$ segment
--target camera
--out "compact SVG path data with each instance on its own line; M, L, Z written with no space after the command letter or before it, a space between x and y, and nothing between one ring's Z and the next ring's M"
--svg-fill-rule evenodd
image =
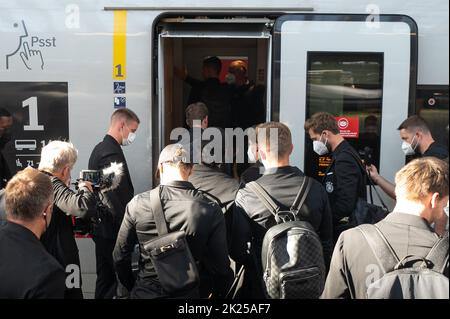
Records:
M79 180L90 182L96 190L104 190L111 189L115 188L119 184L121 176L123 173L123 163L117 163L113 162L110 166L107 167L102 170L82 170L79 176Z
M79 175L79 178L75 184L76 189L78 189L78 185L80 181L90 182L93 187L93 192L96 203L95 209L96 213L89 221L78 219L75 220L75 232L84 235L88 233L95 234L102 237L111 236L108 226L104 227L106 225L112 224L112 215L109 207L105 203L104 198L105 194L104 193L117 187L123 174L123 163L114 163L102 170L82 170Z
M101 178L102 176L101 171L97 170L82 170L80 173L80 179L84 181L90 182L94 187L99 186L101 182Z

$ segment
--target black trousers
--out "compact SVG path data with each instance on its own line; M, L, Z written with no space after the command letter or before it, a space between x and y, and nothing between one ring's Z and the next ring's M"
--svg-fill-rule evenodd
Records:
M97 276L95 294L95 299L111 299L116 296L117 286L117 282L112 254L114 249L115 243L115 239L109 239L98 237L94 237L96 258L96 270Z

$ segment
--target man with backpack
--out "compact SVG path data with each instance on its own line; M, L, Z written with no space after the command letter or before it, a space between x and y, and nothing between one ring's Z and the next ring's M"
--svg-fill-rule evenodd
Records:
M448 232L441 237L433 231L432 225L445 218L445 210L449 197L449 183L448 164L436 158L428 157L414 160L400 170L396 175L396 186L395 190L397 202L393 212L380 222L374 225L362 225L346 231L341 234L335 247L328 276L322 298L383 299L404 299L449 298L448 265L449 249Z
M175 298L224 297L233 278L226 242L226 228L223 214L219 206L199 192L188 180L192 167L185 148L180 144L172 144L165 147L160 155L158 165L161 184L153 190L142 193L134 197L127 206L114 251L113 257L120 282L131 292L131 298ZM195 261L187 271L181 263L165 262L161 259L168 252L168 260L177 260L170 257L170 251L177 253L181 249L186 249L183 241L173 240L154 250L156 240L164 240L163 235L170 240L167 236L183 230L188 246L189 253ZM140 267L137 280L132 276L131 259L136 236L139 243L140 253ZM197 264L200 280L200 294L198 294L198 285L191 290L196 274ZM182 281L184 277L190 287L183 287ZM171 288L170 292L166 287ZM186 260L181 258L181 262Z
M263 275L262 271L269 271L268 267L262 266L262 261L266 266L266 257L273 258L269 256L262 256L264 238L269 229L278 224L283 224L282 219L292 218L310 224L308 231L313 231L314 243L303 248L296 246L296 242L290 241L288 234L284 233L280 235L285 239L281 248L284 252L285 261L278 265L280 269L294 261L293 255L298 253L297 249L306 251L310 250L314 256L320 256L317 267L325 273L325 264L329 263L332 247L332 218L327 196L323 187L317 181L307 178L299 168L290 165L289 159L293 149L291 133L289 128L284 124L276 122L269 122L257 126L257 146L259 159L263 163L265 170L263 176L256 181L248 184L238 192L235 203L236 207L233 213L233 242L231 246L234 251L232 257L238 256L242 258L243 254L236 253L236 249L245 250L249 245L253 254L244 262L246 269L245 287L252 293L245 297L263 297L266 291L271 297L270 288L266 286L267 282L263 283L263 277L267 278L267 274ZM289 211L290 207L293 214L287 212L287 216L273 216L278 212ZM246 229L243 225L246 218L250 226ZM295 251L289 251L291 243ZM286 232L290 231L289 225L287 224ZM280 287L274 287L279 293ZM285 298L280 295L276 298Z

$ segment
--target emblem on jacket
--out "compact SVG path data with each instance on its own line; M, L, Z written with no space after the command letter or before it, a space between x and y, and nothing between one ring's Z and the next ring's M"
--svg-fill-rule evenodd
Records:
M330 193L332 193L334 191L334 187L333 183L329 181L328 183L327 181L325 187L327 192Z

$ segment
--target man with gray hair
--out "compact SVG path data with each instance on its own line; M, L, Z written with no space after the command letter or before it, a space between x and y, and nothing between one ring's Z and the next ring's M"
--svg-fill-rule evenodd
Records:
M72 143L61 141L52 141L42 149L39 169L50 177L53 186L54 198L53 218L49 224L47 232L42 236L41 240L49 253L53 255L67 272L68 281L72 282L71 288L67 286L64 297L67 299L79 299L83 298L81 287L81 278L80 261L77 246L74 237L72 217L82 218L88 220L96 214L96 201L92 190L92 186L89 182L79 181L77 193L69 189L71 181L71 171L77 159L77 151Z
M61 266L44 248L39 239L52 221L52 208L53 196L52 185L49 177L35 169L29 167L17 173L8 183L5 192L5 200L7 223L0 225L0 299L34 299L63 298L65 286L65 275Z

